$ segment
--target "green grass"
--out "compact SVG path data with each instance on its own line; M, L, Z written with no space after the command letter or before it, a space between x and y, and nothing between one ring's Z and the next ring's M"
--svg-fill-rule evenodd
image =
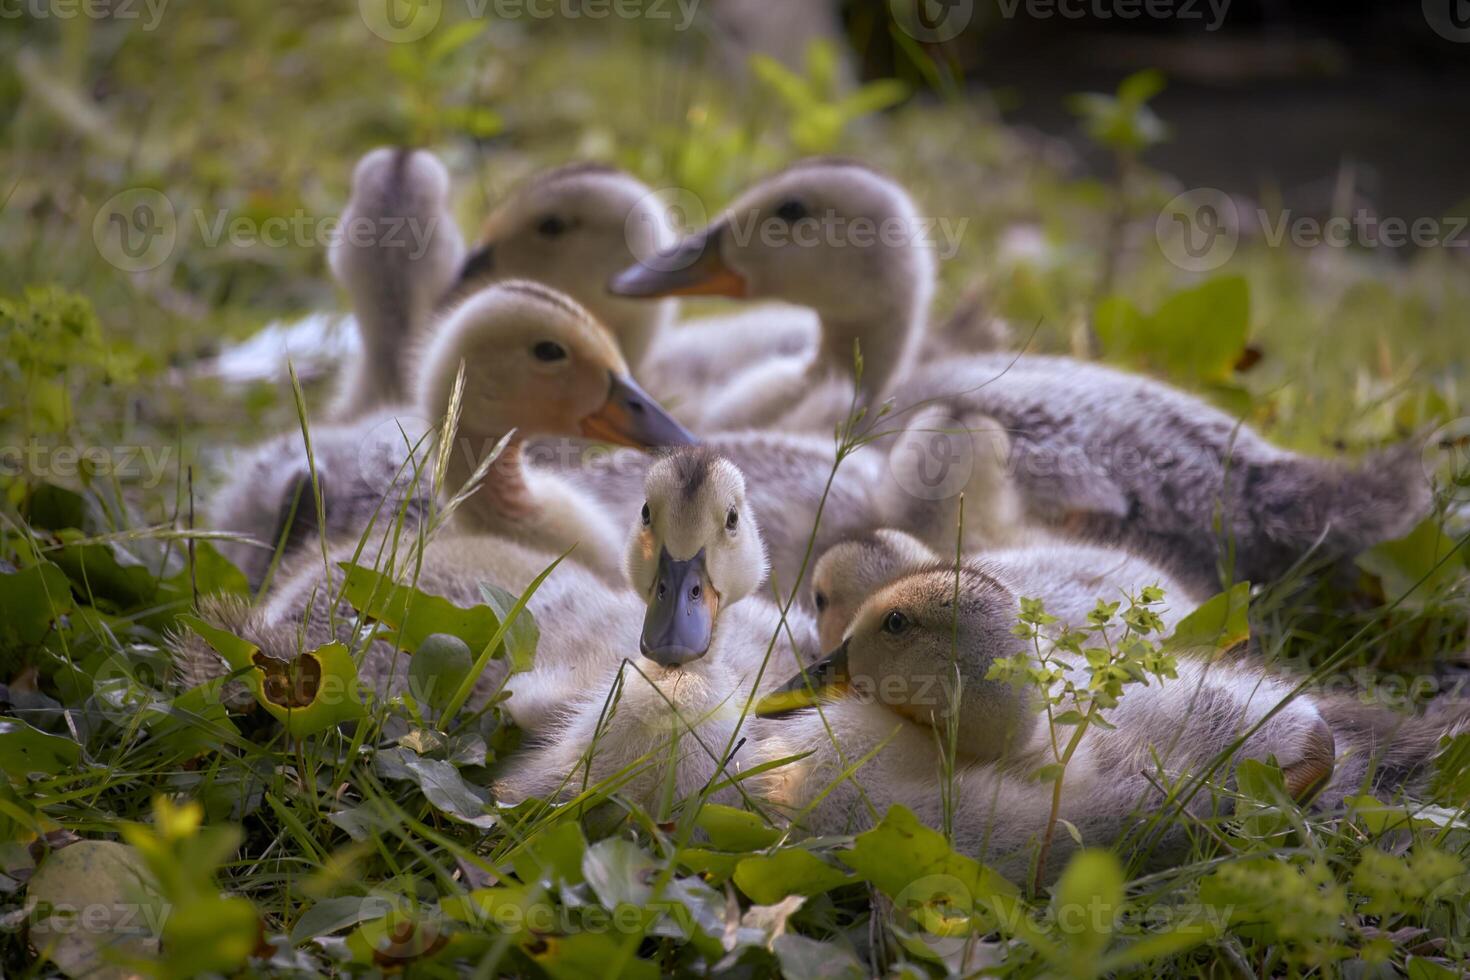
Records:
M425 143L450 162L466 231L520 174L578 156L610 159L656 185L689 187L714 209L746 182L812 148L853 154L887 169L912 189L924 213L969 221L958 257L943 266L942 306L974 287L1039 350L1073 350L1103 301L1156 333L1106 335L1105 356L1162 373L1231 408L1280 444L1310 452L1364 452L1466 416L1470 279L1448 249L1393 258L1368 250L1287 250L1251 240L1211 275L1181 273L1153 243L1154 216L1178 188L1140 163L1121 207L1113 185L1058 170L1035 142L1003 127L983 105L924 94L883 115L848 118L839 132L811 124L813 106L759 85L738 92L717 75L699 33L672 42L648 25L528 23L441 27L416 45L389 45L366 32L352 5L292 4L263 15L243 0L169 7L156 32L106 20L0 20L0 125L5 131L0 220L0 444L123 450L143 446L165 461L158 475L94 466L0 474L0 660L18 721L1 720L0 968L7 976L51 975L28 894L68 895L70 838L128 843L164 919L165 954L145 966L153 975L358 973L377 965L426 976L521 974L569 977L747 971L755 975L866 975L880 957L920 976L1004 960L1013 975L1337 976L1389 969L1440 978L1470 952L1464 744L1447 756L1431 797L1314 814L1282 801L1269 768L1245 768L1225 795L1231 818L1194 828L1192 854L1177 867L1153 875L1090 851L1048 892L1003 882L897 812L862 838L800 841L755 813L672 799L656 814L625 804L614 780L584 787L570 804L488 808L487 779L517 741L494 708L434 721L412 701L365 703L355 726L296 713L283 726L259 709L227 714L213 688L184 690L172 674L165 640L209 593L244 593L244 581L192 528L227 447L298 427L326 398L320 384L221 392L176 370L271 320L339 307L320 246L209 247L194 216L331 218L341 208L355 157L382 142ZM1470 584L1465 506L1448 499L1414 537L1366 556L1349 576L1294 575L1252 595L1251 628L1271 660L1335 690L1357 690L1408 708L1427 694L1412 683L1465 658ZM92 239L92 217L112 195L139 186L163 190L180 216L178 245L158 270L129 276L108 263ZM397 538L399 591L377 578L350 600L393 607L405 651L449 614L413 589L417 538L397 514L383 514L376 534ZM1201 365L1196 336L1170 326L1169 305L1245 290L1244 314L1211 321L1219 356ZM494 656L529 641L505 600L480 612L472 650ZM1124 246L1102 296L1103 252L1116 232ZM1264 355L1247 373L1230 367L1247 342ZM941 878L961 888L916 896L912 883ZM821 109L821 65L803 82ZM94 901L107 875L80 869ZM352 656L323 669L350 676Z

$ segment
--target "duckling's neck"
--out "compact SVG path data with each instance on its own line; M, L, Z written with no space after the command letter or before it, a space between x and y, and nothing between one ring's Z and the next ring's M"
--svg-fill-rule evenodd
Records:
M853 376L855 344L862 354L863 370L859 385L861 401L873 405L889 394L893 384L907 374L923 341L933 283L912 283L897 289L878 280L865 294L861 312L818 310L822 325L819 359L816 366L823 372L835 370L844 377Z
M462 504L465 518L479 529L490 531L505 531L531 524L538 515L538 507L529 486L523 455L524 439L517 433L511 437L490 467L476 492ZM471 477L481 462L492 452L503 435L461 429L448 471L450 493L456 493Z
M671 301L620 301L611 299L597 304L591 311L613 333L626 360L636 372L673 318L676 304Z

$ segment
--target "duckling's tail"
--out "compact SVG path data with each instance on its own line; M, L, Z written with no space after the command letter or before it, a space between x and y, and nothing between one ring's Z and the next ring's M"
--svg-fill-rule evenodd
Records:
M1347 797L1366 792L1385 800L1401 790L1414 797L1424 797L1442 739L1470 730L1470 700L1450 695L1433 702L1422 715L1409 715L1378 705L1370 705L1351 695L1330 695L1316 700L1318 709L1334 733L1338 757L1333 776L1318 800L1319 806L1336 807Z
M1324 557L1341 558L1353 556L1375 545L1404 536L1430 513L1431 489L1422 468L1420 445L1411 441L1380 452L1353 466L1326 459L1302 458L1296 466L1282 466L1278 461L1249 467L1244 479L1236 484L1239 501L1248 517L1248 529L1261 533L1250 553L1241 552L1241 576L1257 579L1274 577L1315 547Z

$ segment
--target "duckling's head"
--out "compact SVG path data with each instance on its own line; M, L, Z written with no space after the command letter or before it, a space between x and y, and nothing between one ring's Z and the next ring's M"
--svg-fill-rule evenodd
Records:
M644 448L694 445L696 440L634 382L617 345L607 330L572 300L541 285L523 281L512 281L485 289L462 301L439 327L423 358L418 391L426 417L438 418L446 412L460 363L466 364L460 431L497 435L515 429L524 435L578 436L615 444Z
M460 273L461 288L470 288L508 279L530 279L552 287L576 299L612 329L629 360L638 364L654 330L675 315L676 300L651 305L611 295L605 287L610 277L636 260L657 254L677 239L666 207L647 185L619 169L597 164L577 164L538 175L512 193L488 216L478 245L469 254Z
M1026 696L1004 681L986 679L993 662L1025 650L1012 631L1019 614L1019 599L1000 582L972 567L930 566L903 575L872 594L862 605L837 650L761 703L759 714L779 714L810 704L810 694L845 694L871 700L908 719L945 732L947 719L957 719L957 751L971 761L998 760L1017 750L1036 721Z
M707 295L783 301L814 308L823 319L825 348L840 370L851 369L853 332L834 329L835 325L882 322L882 332L858 337L870 364L899 349L907 332L902 325L922 324L932 293L936 265L925 226L908 194L895 181L859 163L817 158L800 164L753 186L708 227L688 237L671 250L620 273L609 285L614 294L636 297Z
M699 448L676 451L658 461L645 478L646 500L630 536L625 568L630 582L648 604L641 642L643 655L671 668L696 660L708 653L720 607L731 605L756 590L767 573L767 559L759 528L747 501L744 476L734 464L710 450Z
M869 596L907 570L938 562L938 556L920 540L905 532L894 529L879 529L864 537L842 541L828 549L815 564L812 579L813 599L817 614L820 642L824 650L836 649L857 611Z

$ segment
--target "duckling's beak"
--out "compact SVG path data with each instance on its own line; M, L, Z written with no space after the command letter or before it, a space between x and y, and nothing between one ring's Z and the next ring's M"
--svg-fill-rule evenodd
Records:
M491 274L495 265L493 244L485 243L476 247L466 255L458 275L456 288L470 285Z
M672 417L630 377L612 374L608 398L597 411L581 420L580 426L584 437L612 444L642 449L696 445L699 441Z
M850 688L850 679L848 645L846 640L836 651L762 698L755 706L755 713L761 717L779 716L810 707L826 696L840 695Z
M652 593L649 598L640 644L644 656L666 667L680 667L702 657L707 653L712 639L713 625L719 609L719 596L710 581L706 567L705 551L702 547L691 559L681 561L673 559L665 547L660 553Z
M729 267L723 259L721 246L725 225L715 225L688 237L674 247L617 274L609 281L608 290L614 295L632 298L659 298L681 296L719 296L743 299L747 294L747 283L743 276Z

